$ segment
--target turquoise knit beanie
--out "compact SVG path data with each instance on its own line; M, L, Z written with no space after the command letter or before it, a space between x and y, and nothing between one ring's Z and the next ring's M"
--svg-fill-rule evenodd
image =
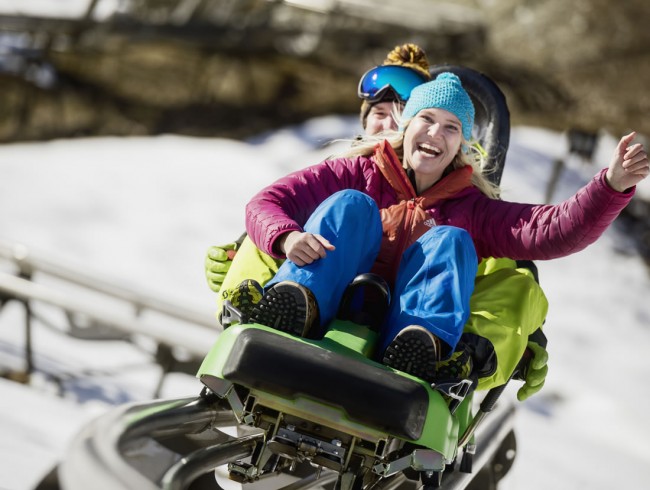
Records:
M450 72L442 72L434 80L415 87L412 91L402 113L402 120L406 121L416 116L419 111L430 108L437 108L445 110L455 115L460 120L464 138L469 141L471 137L474 120L475 110L469 95L462 86L460 79L454 74ZM400 130L405 129L400 124Z

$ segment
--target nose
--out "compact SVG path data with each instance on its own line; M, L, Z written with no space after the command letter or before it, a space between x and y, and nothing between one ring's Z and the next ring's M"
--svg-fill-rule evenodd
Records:
M397 125L393 117L386 117L382 122L382 130L384 131L395 130L397 129Z
M436 123L431 124L428 129L427 132L429 135L434 136L439 132L440 128L440 124L438 122L434 122Z

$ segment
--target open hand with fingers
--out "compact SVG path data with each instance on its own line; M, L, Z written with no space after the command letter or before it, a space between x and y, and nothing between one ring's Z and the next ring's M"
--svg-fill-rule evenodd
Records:
M622 137L617 146L611 163L606 174L607 183L615 190L622 192L637 184L649 175L650 171L650 163L645 149L641 143L631 144L636 135L636 131Z

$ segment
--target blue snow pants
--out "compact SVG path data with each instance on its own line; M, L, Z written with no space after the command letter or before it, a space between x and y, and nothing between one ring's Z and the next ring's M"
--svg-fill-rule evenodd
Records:
M419 325L429 330L454 350L469 316L469 302L473 289L477 271L478 261L472 239L464 229L448 226L437 226L426 232L403 253L392 293L392 299L387 316L380 333L379 354L383 352L399 331L410 325ZM321 203L303 227L306 232L322 235L337 248L327 252L326 257L305 266L298 266L289 260L285 261L273 279L266 285L267 289L274 284L286 280L301 284L312 291L318 303L321 325L328 325L335 316L346 287L359 274L370 271L379 252L382 238L382 225L378 208L373 199L361 192L354 190L345 190L336 193Z

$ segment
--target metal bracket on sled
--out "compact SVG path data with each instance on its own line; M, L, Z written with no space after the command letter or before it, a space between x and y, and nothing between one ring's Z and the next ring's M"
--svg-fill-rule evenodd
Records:
M254 419L253 415L249 413L245 415L244 404L237 393L234 385L232 382L213 376L206 376L201 379L211 391L220 398L225 398L228 402L234 415L239 423L253 424Z
M222 310L220 316L220 322L224 329L234 324L240 324L247 323L248 320L247 315L243 314L242 311L235 307L229 300L225 300L222 306Z
M459 381L439 383L432 383L432 388L438 391L449 399L449 411L453 414L469 393L474 383L471 379L463 379Z
M391 476L406 469L411 468L417 471L432 472L441 472L445 467L445 462L443 456L439 453L435 451L424 449L415 449L412 453L394 461L387 463L379 463L372 468L374 472L384 477Z
M300 433L296 431L296 426L289 425L285 428L279 428L276 435L269 441L268 445L273 452L291 457L298 457L302 460L308 460L327 467L336 471L340 471L344 468L346 459L346 450L342 445L341 441L337 440L333 440L330 442Z

